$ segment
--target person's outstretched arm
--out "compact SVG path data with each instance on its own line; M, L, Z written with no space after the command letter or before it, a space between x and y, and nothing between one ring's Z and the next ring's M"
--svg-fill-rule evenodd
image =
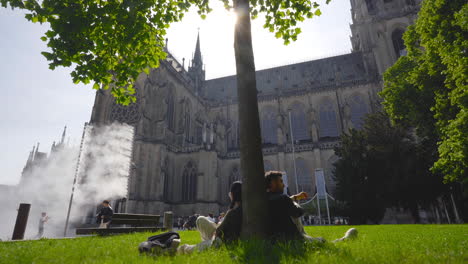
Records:
M304 213L304 211L298 204L294 203L292 199L290 197L284 196L284 199L285 207L289 216L297 218L297 217L301 217Z

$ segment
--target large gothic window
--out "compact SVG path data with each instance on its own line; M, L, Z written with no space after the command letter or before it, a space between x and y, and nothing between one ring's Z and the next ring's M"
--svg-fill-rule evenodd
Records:
M170 90L168 96L166 100L167 106L166 118L167 122L167 127L171 130L173 131L175 127L174 122L175 124L174 118L175 120L174 113L175 111L174 98L172 90Z
M233 182L237 181L241 181L242 179L241 180L241 175L240 170L238 166L235 166L232 170L230 175L229 177L229 181L228 185L230 186Z
M392 41L396 57L398 58L401 56L406 55L406 49L404 45L403 36L404 31L400 29L397 29L392 32Z
M325 169L324 167L325 180L326 184L328 193L329 193L332 195L334 195L336 188L336 184L334 176L335 169L334 162L335 164L338 160L338 157L333 155L328 161L327 161Z
M358 129L362 128L365 116L368 112L366 103L361 95L355 95L351 97L351 121L354 127L354 128Z
M185 105L185 107L184 112L185 110L184 117L184 123L185 129L184 134L186 143L187 142L191 142L191 137L190 139L191 134L190 133L191 125L191 121L190 110L191 106L190 101L187 101Z
M320 122L320 138L329 137L338 137L339 135L338 125L336 116L336 112L331 101L327 100L320 106L319 114Z
M199 145L201 145L203 140L203 127L200 123L196 124L195 137L196 135L195 139L196 137L195 143Z
M268 160L264 160L264 171L266 172L274 170L273 164L269 161Z
M313 192L313 186L312 175L308 168L306 163L304 159L300 158L296 158L296 167L298 186L299 190L297 191L303 191L309 193L307 194L312 194Z
M161 176L163 179L163 198L164 200L168 200L169 198L169 181L168 172L169 162L167 158L166 158L161 169Z
M189 201L194 201L196 200L197 180L197 171L193 163L189 162L184 168L182 176L182 201L191 202Z
M240 139L239 136L239 128L238 124L233 122L231 125L230 131L228 133L227 137L228 143L227 141L228 149L230 150L234 150L239 148Z
M369 13L373 13L374 12L376 8L376 4L377 0L365 0L367 7Z
M122 105L115 102L115 100L113 101L110 114L110 119L113 121L117 121L121 123L126 123L130 125L136 125L142 116L140 106L141 101L141 97L139 87L135 87L135 92L136 102L132 103L128 105Z
M265 144L277 144L277 115L275 109L272 107L268 107L264 109L261 120L262 142Z
M225 185L226 189L225 190L225 195L223 195L224 198L226 202L228 202L230 201L228 195L229 191L230 193L230 188L233 182L242 180L241 174L239 166L235 165L231 171L227 180L227 182Z
M308 129L306 117L303 105L298 103L294 103L296 104L293 104L290 110L291 110L291 125L293 136L294 141L300 141L309 140L310 136L308 132L309 131Z

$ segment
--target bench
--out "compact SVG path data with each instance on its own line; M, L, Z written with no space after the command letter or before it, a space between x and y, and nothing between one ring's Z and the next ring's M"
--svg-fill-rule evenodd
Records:
M160 215L131 214L115 213L112 218L112 221L109 228L100 228L96 227L76 228L76 235L85 235L96 234L100 235L117 234L129 233L138 232L155 232L163 230L163 228L159 226ZM116 227L116 225L128 225L124 227Z

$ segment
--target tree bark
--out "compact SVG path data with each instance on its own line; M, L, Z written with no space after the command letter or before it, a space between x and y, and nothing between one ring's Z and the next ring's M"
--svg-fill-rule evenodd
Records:
M239 126L240 140L240 161L243 178L242 197L243 218L242 227L242 238L266 238L267 208L267 203L266 190L264 182L264 172L259 115L258 106L254 58L252 44L249 5L249 0L234 0L234 7L237 15L234 42L237 77L238 103Z

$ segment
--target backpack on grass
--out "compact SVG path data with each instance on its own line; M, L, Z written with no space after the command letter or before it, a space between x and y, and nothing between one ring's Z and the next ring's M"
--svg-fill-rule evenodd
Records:
M155 255L168 254L172 254L176 252L177 248L180 243L180 235L176 232L168 232L149 237L147 241L140 243L138 248L140 253L155 254Z

